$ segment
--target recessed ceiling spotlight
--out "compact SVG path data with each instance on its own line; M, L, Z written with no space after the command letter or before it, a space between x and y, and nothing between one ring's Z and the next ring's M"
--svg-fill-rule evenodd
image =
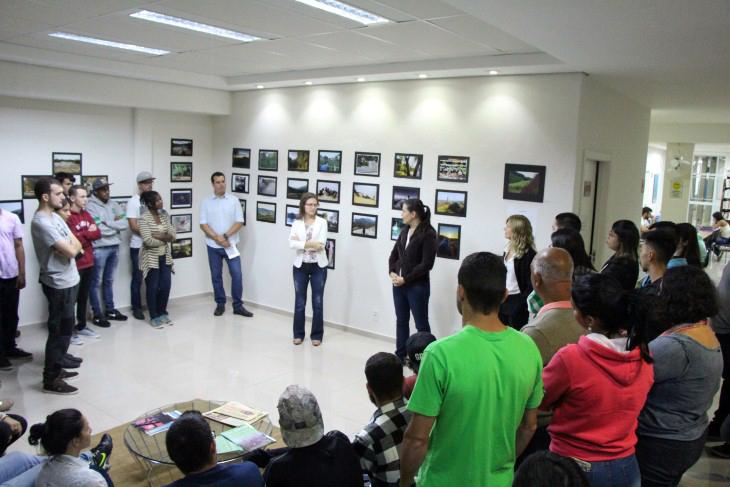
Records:
M256 88L258 89L262 89L265 87L262 85L257 85Z
M304 84L308 86L312 85L312 82L310 81L306 81Z
M500 71L496 70L489 70L488 74L491 75L496 75L500 74Z
M129 15L132 17L163 24L221 37L228 38L244 42L249 42L261 39L255 36L214 26L197 22L190 20L171 16L160 13L144 10L142 10Z
M101 39L62 32L54 32L47 35L52 37L81 42L103 46L127 50L147 54L158 56L169 54L170 51L145 47L132 44L123 43Z
M428 78L428 75L424 73L419 74L418 76L420 79L424 79Z
M389 20L372 13L336 0L296 0L306 5L326 11L330 13L344 17L366 25L390 22Z
M364 82L367 80L363 77L358 77L357 80L359 82Z

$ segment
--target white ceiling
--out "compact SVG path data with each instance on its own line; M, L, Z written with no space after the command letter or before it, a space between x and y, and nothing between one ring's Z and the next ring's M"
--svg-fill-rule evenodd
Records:
M395 21L366 27L352 21L288 0L0 0L0 60L5 60L229 90L251 89L261 82L268 86L293 86L305 82L354 82L359 75L371 80L411 79L422 71L432 76L482 76L491 68L507 74L583 71L653 109L653 119L662 122L730 123L730 1L726 0L511 0L348 0L354 5ZM266 40L246 44L132 18L128 15L143 8L256 35ZM166 56L148 56L48 37L48 33L57 30L172 51Z

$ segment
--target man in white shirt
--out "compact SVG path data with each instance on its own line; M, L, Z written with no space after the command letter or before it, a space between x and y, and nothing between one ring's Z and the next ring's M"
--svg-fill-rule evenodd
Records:
M231 278L231 291L234 314L249 317L254 315L243 306L242 295L243 288L240 255L236 246L239 240L238 233L244 222L240 201L232 195L226 193L226 184L225 175L220 172L214 172L210 178L215 193L203 201L200 214L200 227L206 236L207 251L216 304L214 315L219 316L223 314L225 310L226 297L223 285L222 270L223 260L227 262Z
M131 297L132 313L135 319L141 320L145 320L145 316L142 310L141 293L141 287L143 280L142 273L139 266L139 253L143 242L139 230L138 220L142 214L146 209L140 204L140 195L145 192L153 190L153 183L156 178L149 171L142 171L136 177L138 192L128 200L126 213L127 219L131 234L130 245L130 254L132 277L130 286L131 292Z

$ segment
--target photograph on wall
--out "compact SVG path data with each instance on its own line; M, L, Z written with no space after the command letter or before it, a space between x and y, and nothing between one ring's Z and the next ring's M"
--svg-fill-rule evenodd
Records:
M323 202L340 203L340 181L335 181L317 180L316 187L316 193L320 201Z
M503 199L517 200L533 202L543 202L546 170L546 166L517 164L505 164L505 168L503 192Z
M327 239L325 247L326 254L328 259L328 262L327 269L335 270L336 246L336 241L333 239Z
M310 154L308 150L288 150L288 170L292 171L309 172L309 156Z
M258 188L257 193L258 195L275 197L277 192L277 177L267 176L258 176Z
M250 169L250 149L244 148L233 148L232 153L232 167L237 168Z
M177 234L186 233L192 232L192 214L171 214L170 217L170 221Z
M170 189L170 208L173 209L188 208L192 208L192 189Z
M274 150L260 149L259 152L259 156L258 169L264 171L278 171L278 150Z
M438 239L437 256L439 257L458 260L460 253L461 227L460 225L445 224L438 224Z
M342 151L322 150L318 151L318 171L328 173L341 173Z
M352 204L360 206L377 207L379 198L379 184L360 183L356 182L353 185Z
M422 179L423 159L423 154L413 154L395 153L394 170L394 177L417 179Z
M353 211L351 225L351 235L356 236L377 239L377 230L378 216L376 215L355 213Z
M292 199L299 200L303 194L309 191L309 180L305 179L287 178L287 198Z
M317 212L317 215L323 218L327 221L328 228L328 232L338 233L339 225L339 210L335 210L319 208Z
M21 175L21 193L23 199L35 199L35 195L34 191L35 183L41 178L50 176L44 175Z
M391 240L395 241L399 238L400 233L404 226L403 219L401 218L391 218Z
M440 155L438 158L438 174L437 178L439 181L468 183L469 165L470 158L461 156L450 156Z
M193 166L192 162L171 162L170 177L170 182L192 182L192 178Z
M56 174L60 172L63 172L74 175L82 175L82 153L52 152L52 174Z
M380 173L381 153L357 152L355 153L354 172L355 175L379 177Z
M285 226L292 226L294 221L297 219L299 212L299 207L296 205L286 205L285 222Z
M180 139L173 138L171 141L171 156L184 156L189 157L193 155L193 140L189 139Z
M105 183L109 183L109 179L107 175L82 175L81 177L80 184L86 187L89 193L89 197L91 192L93 188L94 183L98 180L100 180Z
M172 258L176 259L192 257L193 247L193 243L192 238L185 238L181 239L177 239L171 243L171 250Z
M465 217L467 208L467 193L463 191L440 190L436 189L436 196L435 213L437 214L450 216Z
M5 200L0 202L0 209L7 212L14 213L19 218L21 223L25 223L24 214L24 207L23 200Z
M127 207L128 202L131 197L131 195L129 196L112 196L111 195L110 200L115 201L126 215Z
M231 191L235 193L249 193L249 174L243 174L233 173L231 177Z
M397 186L393 186L392 209L395 210L402 210L402 203L409 199L420 199L420 188Z
M256 213L256 220L258 221L270 223L276 223L276 203L262 202L257 202Z
M246 210L247 206L246 201L245 199L239 199L239 200L241 207L243 218L243 224L245 227L246 223Z

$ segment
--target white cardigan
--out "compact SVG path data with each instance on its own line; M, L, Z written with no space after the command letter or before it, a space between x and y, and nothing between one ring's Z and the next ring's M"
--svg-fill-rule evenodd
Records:
M306 228L303 219L297 219L293 222L290 234L289 243L290 248L295 249L296 253L294 261L294 267L299 268L301 267L305 250L304 249L306 241ZM313 240L318 241L326 245L327 241L327 222L323 217L316 216L313 225ZM317 252L317 263L322 269L328 266L328 260L326 250L323 249ZM292 239L295 235L299 240Z

